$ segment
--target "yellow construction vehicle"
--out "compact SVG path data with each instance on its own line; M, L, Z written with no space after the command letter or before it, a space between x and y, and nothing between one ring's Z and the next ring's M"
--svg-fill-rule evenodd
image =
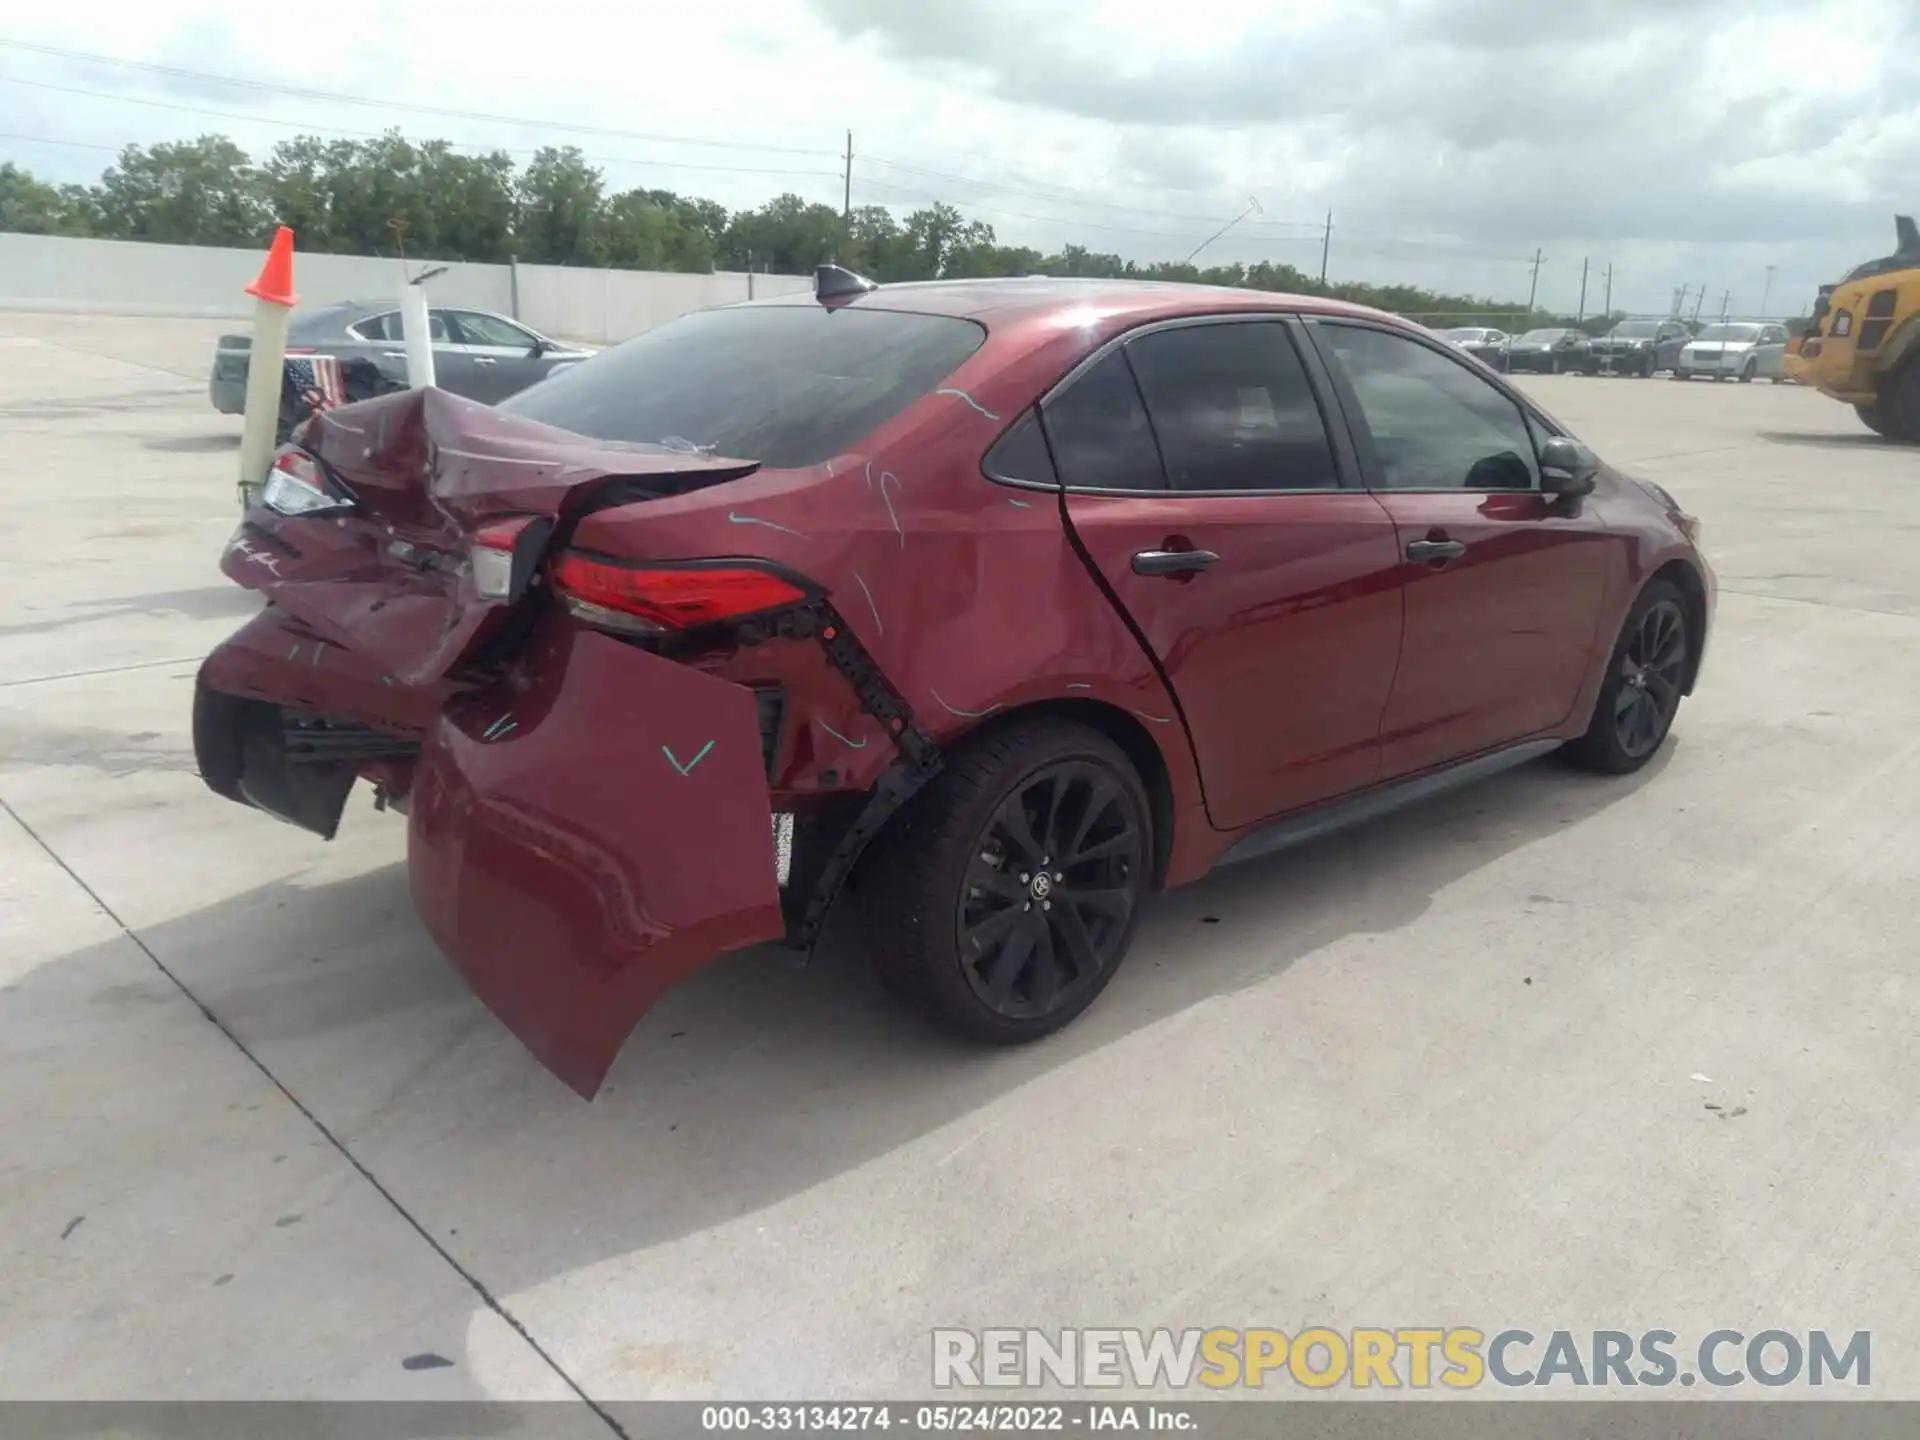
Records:
M1896 216L1897 249L1892 254L1857 267L1836 285L1821 287L1810 327L1784 360L1786 376L1854 407L1864 423L1877 434L1920 445L1920 230L1911 216Z

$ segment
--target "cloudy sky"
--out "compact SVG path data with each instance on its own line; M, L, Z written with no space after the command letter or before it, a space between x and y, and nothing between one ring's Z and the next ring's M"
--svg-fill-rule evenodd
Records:
M294 7L251 0L63 1L0 22L0 154L50 179L93 180L120 145L223 131L258 153L289 134L403 131L485 149L575 143L606 170L611 186L668 187L742 207L786 189L838 205L844 131L854 131L854 202L907 208L939 198L994 226L1001 239L1050 249L1069 241L1143 258L1181 258L1256 200L1259 208L1203 255L1319 267L1321 221L1332 210L1331 276L1416 282L1524 301L1537 248L1541 304L1572 308L1589 258L1588 308L1599 307L1609 264L1616 307L1664 312L1683 283L1742 313L1767 308L1790 313L1849 265L1892 248L1892 213L1920 210L1920 2L1904 0L1031 0L570 0Z

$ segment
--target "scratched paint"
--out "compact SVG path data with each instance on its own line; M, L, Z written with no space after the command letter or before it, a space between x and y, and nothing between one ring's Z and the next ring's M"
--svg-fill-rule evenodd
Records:
M671 748L664 743L661 747L662 753L683 777L687 776L706 756L714 747L716 741L709 739L692 758L683 764Z
M730 510L727 517L730 523L741 525L757 525L803 539L810 538L800 532L772 521L756 517L742 515Z
M834 738L850 748L857 750L864 750L869 742L864 739L857 741L843 734L823 720L817 720L819 726Z
M875 620L877 634L884 636L884 626L872 593L864 579L858 572L854 572L853 577L859 585L864 595Z
M987 419L997 421L999 417L997 413L988 410L969 394L963 390L955 388L942 388L935 392L939 395L959 398Z
M548 468L553 462L476 452L437 445L435 454L452 456L495 464L505 464L536 468Z
M1065 687L1069 689L1090 690L1092 685L1082 682L1071 682Z
M892 481L896 487L900 484L898 477L889 472L883 472L880 477L880 493L886 504L890 519L899 538L901 546L904 550L905 538L904 531L901 525L890 494L887 488L887 482Z
M1021 509L1028 509L1032 508L1031 503L1020 500L1010 498L1008 501L1009 505Z
M1154 724L1164 725L1172 723L1170 718L1164 718L1151 715L1136 710L1132 712L1139 718Z
M510 712L500 715L483 733L482 738L488 740L496 739L517 726Z
M982 718L1003 707L997 703L984 710L971 710L957 707L946 701L937 689L928 688L936 701L955 716L966 718Z

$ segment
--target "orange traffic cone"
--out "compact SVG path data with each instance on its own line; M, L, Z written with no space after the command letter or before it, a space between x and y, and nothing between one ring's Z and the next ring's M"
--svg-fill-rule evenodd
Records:
M289 308L296 304L297 298L293 292L293 255L294 233L288 226L278 226L259 277L244 291L259 300Z

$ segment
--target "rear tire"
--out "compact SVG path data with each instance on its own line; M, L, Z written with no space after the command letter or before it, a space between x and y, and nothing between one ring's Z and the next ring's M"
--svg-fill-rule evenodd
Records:
M1744 365L1738 378L1741 383L1752 383L1757 375L1757 363L1750 359Z
M1630 610L1609 660L1587 732L1564 748L1565 758L1582 768L1609 774L1629 774L1645 766L1665 743L1678 709L1694 643L1685 598L1676 585L1661 579L1646 586Z
M1873 432L1886 438L1895 438L1887 421L1880 413L1876 405L1861 404L1855 406L1856 412L1863 423Z
M1884 427L1879 433L1904 442L1920 444L1920 359L1909 359L1902 369L1881 391L1879 400L1872 408Z
M886 986L943 1030L977 1042L1015 1045L1061 1029L1088 1007L1110 981L1130 946L1149 884L1154 852L1151 808L1139 777L1121 749L1099 732L1066 720L1044 717L998 726L963 744L937 778L904 809L878 843L881 851L862 884L875 963Z

